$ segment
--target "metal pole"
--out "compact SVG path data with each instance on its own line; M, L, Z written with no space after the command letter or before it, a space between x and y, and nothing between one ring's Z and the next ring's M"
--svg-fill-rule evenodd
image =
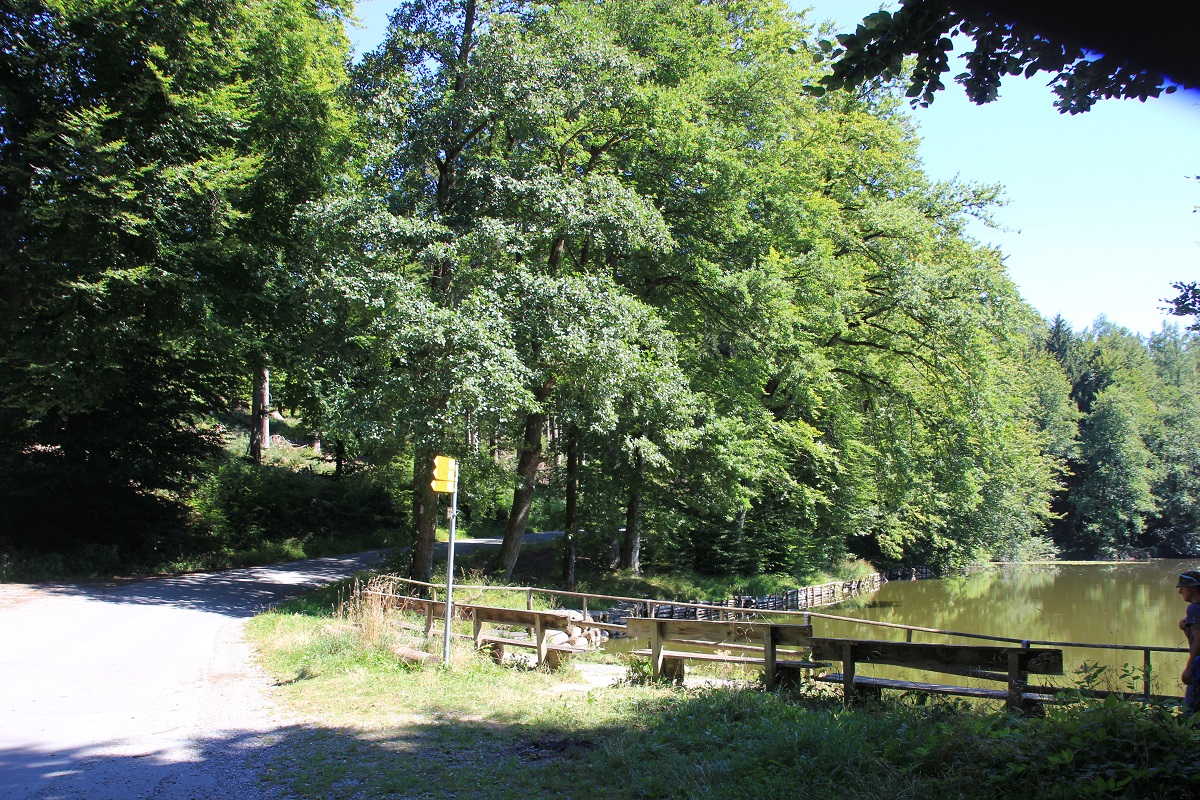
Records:
M443 664L448 667L450 662L450 650L451 622L453 614L453 580L457 507L457 473L455 477L454 490L451 497L451 506L449 524L449 537L447 553L447 580L445 610L445 621L443 651Z

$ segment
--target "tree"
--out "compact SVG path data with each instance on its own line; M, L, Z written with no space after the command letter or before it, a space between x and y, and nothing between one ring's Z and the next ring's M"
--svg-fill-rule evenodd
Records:
M1110 558L1137 547L1149 516L1156 508L1150 484L1154 478L1151 466L1151 454L1145 444L1129 399L1117 388L1102 391L1097 397L1093 409L1081 428L1081 449L1086 471L1079 487L1072 495L1076 528L1070 545L1085 553Z
M1002 77L1050 72L1060 112L1077 113L1088 110L1098 99L1116 97L1146 99L1175 91L1178 84L1200 87L1200 70L1192 56L1191 32L1200 22L1200 11L1195 6L1159 0L1137 6L1120 15L1097 13L1093 3L1071 0L1048 3L1031 0L903 0L897 12L880 11L865 17L854 33L837 36L837 47L825 40L820 50L835 57L831 73L821 79L818 89L854 89L867 81L905 79L912 102L927 106L944 86L940 77L948 72L954 34L973 40L974 50L966 55L967 70L955 77L974 103L995 101ZM916 56L911 73L905 73L903 58L908 55Z
M1200 330L1200 285L1195 282L1173 282L1172 286L1178 293L1175 298L1169 300L1170 306L1169 313L1175 316L1190 316L1196 318L1187 328L1191 331Z
M248 333L260 335L292 209L322 188L340 136L339 91L347 49L337 5L270 0L146 6L132 2L17 0L0 10L0 211L4 231L0 254L0 470L6 490L4 518L26 543L98 539L127 544L148 527L131 524L184 486L212 441L204 419L244 390ZM65 507L58 498L65 492L79 500Z

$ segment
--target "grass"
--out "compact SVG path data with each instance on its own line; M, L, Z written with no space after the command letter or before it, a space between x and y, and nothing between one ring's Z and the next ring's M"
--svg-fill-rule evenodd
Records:
M1173 709L1107 701L1051 709L1046 718L1023 718L961 702L890 696L881 704L848 709L822 688L769 694L750 680L712 689L682 689L641 681L587 690L572 667L554 673L494 664L456 645L451 669L407 667L392 656L388 646L401 642L440 653L440 637L424 641L396 628L380 606L338 601L338 589L329 589L250 620L248 631L288 705L309 721L288 734L267 780L303 798L403 797L508 798L706 798L811 795L833 798L1194 797L1200 789L1200 728Z

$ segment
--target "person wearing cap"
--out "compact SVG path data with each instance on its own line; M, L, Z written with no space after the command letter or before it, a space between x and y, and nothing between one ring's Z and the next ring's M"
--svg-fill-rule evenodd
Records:
M1180 678L1186 687L1185 696L1185 704L1189 713L1200 711L1200 570L1190 570L1180 574L1176 586L1182 598L1188 605L1184 618L1180 620L1179 628L1184 631L1188 641L1189 649L1186 665Z

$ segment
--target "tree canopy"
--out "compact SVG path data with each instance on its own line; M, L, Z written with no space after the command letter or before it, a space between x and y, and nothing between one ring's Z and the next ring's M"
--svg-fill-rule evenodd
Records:
M966 70L954 76L975 104L995 100L1003 77L1049 73L1058 108L1066 114L1087 111L1098 99L1115 97L1145 99L1176 91L1177 86L1200 87L1200 68L1193 57L1192 32L1200 22L1200 10L1193 5L1156 0L1123 9L1119 14L1098 12L1096 4L1079 0L1040 2L1034 0L902 0L897 12L879 11L866 17L854 32L837 36L837 48L825 40L820 49L835 58L831 71L819 81L821 89L853 88L872 80L906 80L912 102L927 106L944 86L942 76L949 72L953 35L970 39L975 47L965 55ZM911 73L905 71L903 58L916 57Z
M429 481L434 453L458 457L464 526L504 536L496 570L511 575L528 527L569 531L567 554L612 567L799 574L851 557L946 566L1052 550L1104 553L1187 547L1195 484L1189 448L1191 338L1168 330L1148 344L1104 324L1078 334L1060 321L1049 329L1020 298L997 253L966 234L968 218L987 217L999 187L935 182L923 174L903 101L885 86L858 93L807 91L831 75L827 59L796 44L816 32L780 2L410 0L396 8L384 44L350 65L338 7L276 0L145 9L128 3L22 1L9 9L1 68L21 79L0 84L0 212L5 215L0 367L0 466L8 541L27 547L160 545L162 529L217 530L241 542L268 535L264 508L305 529L270 469L215 453L249 396L251 373L272 367L284 403L315 438L332 442L336 469L303 485L343 486L344 503L313 489L304 509L360 507L359 522L398 527L416 578L429 578L440 512ZM129 511L169 506L193 514L155 523ZM70 509L54 502L66 491L88 502Z

